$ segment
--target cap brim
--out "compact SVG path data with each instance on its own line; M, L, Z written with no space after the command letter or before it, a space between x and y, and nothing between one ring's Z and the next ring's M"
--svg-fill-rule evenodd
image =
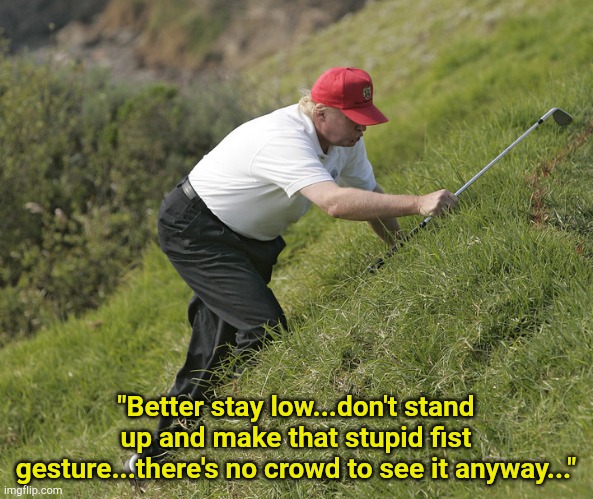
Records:
M361 125L368 126L384 123L389 121L387 117L375 106L373 104L364 107L345 109L341 109L342 113L346 115L350 119L356 123Z

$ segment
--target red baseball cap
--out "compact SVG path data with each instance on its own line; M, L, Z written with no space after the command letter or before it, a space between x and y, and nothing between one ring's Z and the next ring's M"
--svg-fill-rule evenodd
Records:
M349 67L334 67L324 72L313 85L311 92L311 96L314 102L340 109L345 115L357 124L368 126L387 122L388 118L373 104L373 84L370 75L363 70Z

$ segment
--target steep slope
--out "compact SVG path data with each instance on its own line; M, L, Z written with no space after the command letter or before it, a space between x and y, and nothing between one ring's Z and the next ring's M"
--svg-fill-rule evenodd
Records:
M292 448L284 441L278 449L187 449L178 456L181 462L228 462L251 463L259 469L258 478L161 480L149 487L146 497L585 497L593 487L591 403L593 382L592 245L590 210L593 200L590 82L593 75L591 19L586 1L572 0L559 6L542 0L502 5L488 1L447 0L409 4L397 1L372 2L360 12L263 65L248 76L265 83L265 93L276 102L288 102L324 68L338 63L368 67L376 82L378 103L392 119L388 125L367 131L367 145L383 186L399 192L421 192L438 186L457 187L505 147L553 105L563 107L575 117L572 127L563 130L547 122L465 194L457 212L425 229L374 276L364 275L364 267L384 250L363 225L326 219L315 210L287 236L308 250L287 253L273 284L292 319L291 334L274 342L239 380L221 388L220 397L271 402L272 394L291 401L314 401L319 415L278 417L266 409L256 426L288 436L291 427L302 425L319 433L316 448ZM0 351L2 410L2 483L13 485L15 462L61 459L65 456L82 461L110 461L116 469L127 452L117 446L122 430L152 428L151 419L126 419L116 393L140 393L150 398L165 391L188 339L183 313L188 292L155 247L148 249L143 270L132 272L128 285L101 311ZM133 497L126 480L32 481L32 486L58 486L77 497ZM403 432L403 426L414 432L420 425L425 432L421 447L385 448L345 443L347 431ZM341 459L340 479L282 479L264 471L270 462L330 462ZM405 401L465 401L474 396L473 416L446 416L402 412ZM518 477L464 475L462 463L520 463ZM254 431L248 418L206 416L206 430ZM385 402L397 399L399 415L364 416L365 401ZM432 442L429 432L438 424L450 432L471 431L471 441ZM422 464L424 478L389 473L397 462ZM330 415L342 400L360 401L360 411ZM337 450L321 440L333 427L340 435ZM537 474L535 463L549 463L543 475ZM404 227L412 228L419 220L404 220ZM346 466L350 459L369 467Z

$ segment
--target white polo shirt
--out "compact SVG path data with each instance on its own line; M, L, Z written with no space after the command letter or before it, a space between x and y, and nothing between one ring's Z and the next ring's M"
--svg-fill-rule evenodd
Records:
M210 152L201 159L189 174L190 183L212 212L224 223L241 235L258 240L271 240L282 234L291 223L295 222L305 214L311 202L299 193L300 189L318 182L333 180L344 185L372 191L377 185L362 138L352 147L330 147L327 154L323 154L312 120L300 112L297 103L247 122L235 129Z

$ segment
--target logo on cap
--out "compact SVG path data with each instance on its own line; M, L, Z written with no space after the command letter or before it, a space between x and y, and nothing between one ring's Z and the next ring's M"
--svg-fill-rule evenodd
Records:
M370 86L365 86L362 91L362 94L365 101L371 100L372 96L372 87Z

